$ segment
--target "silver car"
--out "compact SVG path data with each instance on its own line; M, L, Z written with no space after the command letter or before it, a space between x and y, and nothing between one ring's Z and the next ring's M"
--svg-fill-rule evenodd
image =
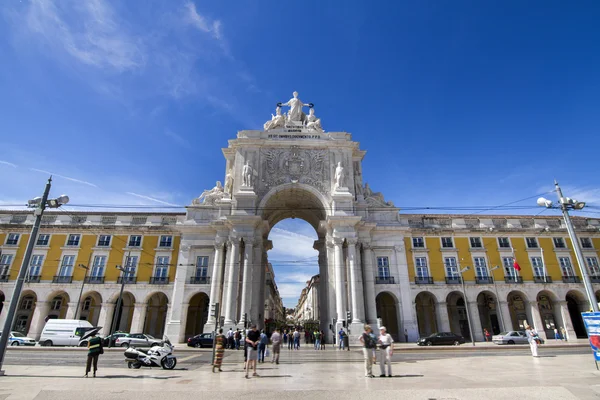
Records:
M151 335L139 333L136 334L132 333L122 337L118 337L116 340L116 346L127 347L131 346L138 347L151 347L160 344L161 340L153 337Z
M492 337L492 342L499 345L502 344L528 344L528 340L525 331L508 331L506 332L502 332Z

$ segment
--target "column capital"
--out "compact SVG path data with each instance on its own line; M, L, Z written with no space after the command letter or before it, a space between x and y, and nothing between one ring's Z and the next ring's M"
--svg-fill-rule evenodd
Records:
M355 245L354 246L358 243L358 238L347 238L346 240L349 246L351 245Z
M226 237L218 236L215 239L215 247L219 246L223 246L227 241L227 239Z
M241 240L241 238L233 236L230 236L229 239L229 243L232 245L239 245Z
M344 240L344 238L335 237L331 239L333 245L338 246L343 244Z
M255 240L255 238L253 237L244 237L243 240L244 240L244 244L248 247L253 247Z
M359 244L362 245L363 250L372 250L372 246L370 242L363 241L359 240Z

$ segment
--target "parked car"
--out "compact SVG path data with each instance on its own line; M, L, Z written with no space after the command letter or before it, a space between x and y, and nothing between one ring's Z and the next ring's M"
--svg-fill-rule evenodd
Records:
M41 334L39 342L42 346L78 346L82 335L87 331L93 329L93 327L90 322L82 320L68 319L50 319L46 324Z
M188 339L187 345L190 347L202 348L203 347L212 347L213 345L213 334L211 333L202 333Z
M11 331L9 337L9 345L12 346L21 346L19 345L28 346L34 346L36 345L36 341L34 339L27 337L23 334L21 332L15 331ZM2 336L2 331L0 331L0 336Z
M518 344L528 344L527 336L525 331L505 331L507 332L502 332L492 337L492 342L499 345L504 344L511 344L509 345ZM543 344L544 340L540 338L541 343Z
M108 347L109 345L109 341L112 340L116 342L116 339L129 335L125 332L116 332L103 338L103 343L102 343L104 347ZM113 341L113 345L115 344Z
M150 347L157 346L161 343L161 339L157 339L150 335L141 333L137 333L133 334L127 334L124 336L116 338L115 346L127 347L131 346L138 347Z
M425 337L423 337L418 340L417 344L421 346L444 345L457 345L464 344L465 340L463 336L457 335L451 332L438 332Z

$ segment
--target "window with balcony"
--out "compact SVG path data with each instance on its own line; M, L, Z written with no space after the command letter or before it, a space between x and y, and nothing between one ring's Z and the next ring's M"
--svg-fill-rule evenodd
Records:
M150 283L157 284L164 284L168 283L168 278L169 256L160 256L156 258L156 264L154 272L154 276L151 278Z
M562 249L566 248L565 242L563 238L553 238L554 247L558 249Z
M425 278L429 277L427 262L427 258L425 257L416 257L415 260L416 273L417 277L421 278Z
M502 260L504 272L505 277L513 278L518 276L518 272L514 267L514 258L512 257L502 257Z
M98 240L98 247L109 247L111 242L111 235L99 235Z
M598 261L599 260L595 257L586 257L585 260L589 273L589 274L591 278L595 283L600 282L600 269Z
M511 245L510 241L508 237L499 237L498 240L498 244L499 248L511 248Z
M389 261L388 257L384 256L382 257L377 257L377 268L378 266L377 272L376 283L393 283L393 278L390 274Z
M593 248L593 244L591 238L586 237L582 237L581 239L580 237L581 247L587 249L591 249Z
M172 246L172 236L168 235L162 235L161 237L160 235L159 247L171 248Z
M17 245L20 237L20 234L14 233L10 233L7 235L6 244L7 245Z
M414 237L412 238L413 248L425 248L425 244L424 239L423 237Z
M44 255L33 255L31 258L30 266L28 271L28 275L26 280L29 282L39 282L41 273L41 269L43 264Z
M475 257L473 258L475 269L476 277L479 278L486 278L489 276L485 258L483 257Z
M10 269L13 258L13 254L3 254L0 258L0 282L7 282L10 274Z
M206 284L210 283L208 275L208 270L209 256L198 256L196 260L195 271L195 275L190 278L190 283L195 284Z
M80 235L78 234L69 234L68 237L66 245L69 246L79 246L80 240Z
M458 271L457 262L455 257L444 257L444 262L446 274L447 277L457 277L458 275Z
M88 283L94 283L99 284L104 283L104 277L107 260L107 256L102 255L94 256L92 267L89 274L87 278Z
M141 245L142 240L142 236L140 235L131 235L129 239L128 246L131 247L140 247Z
M63 256L63 257L59 271L59 276L63 276L64 277L68 276L72 276L73 271L75 262L75 256L73 255L65 255L67 256Z
M563 277L570 277L575 276L572 266L571 261L569 257L559 257L559 263Z
M481 238L477 237L471 237L469 238L470 242L470 247L473 248L478 248L478 249L483 247L482 244Z
M48 234L39 234L37 239L36 244L38 246L47 246L49 245L50 235Z
M119 283L123 281L127 283L136 283L136 272L138 261L138 256L127 256L125 260L124 270L118 280Z
M454 248L453 239L452 237L443 237L441 238L442 248Z
M528 237L527 236L526 241L527 248L536 248L540 247L538 245L537 239L534 237Z

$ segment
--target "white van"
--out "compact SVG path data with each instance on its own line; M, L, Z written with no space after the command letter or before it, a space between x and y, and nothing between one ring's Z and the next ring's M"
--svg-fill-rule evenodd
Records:
M64 319L50 319L46 324L39 340L40 345L45 346L78 346L82 335L87 331L94 327L89 322L84 320Z

